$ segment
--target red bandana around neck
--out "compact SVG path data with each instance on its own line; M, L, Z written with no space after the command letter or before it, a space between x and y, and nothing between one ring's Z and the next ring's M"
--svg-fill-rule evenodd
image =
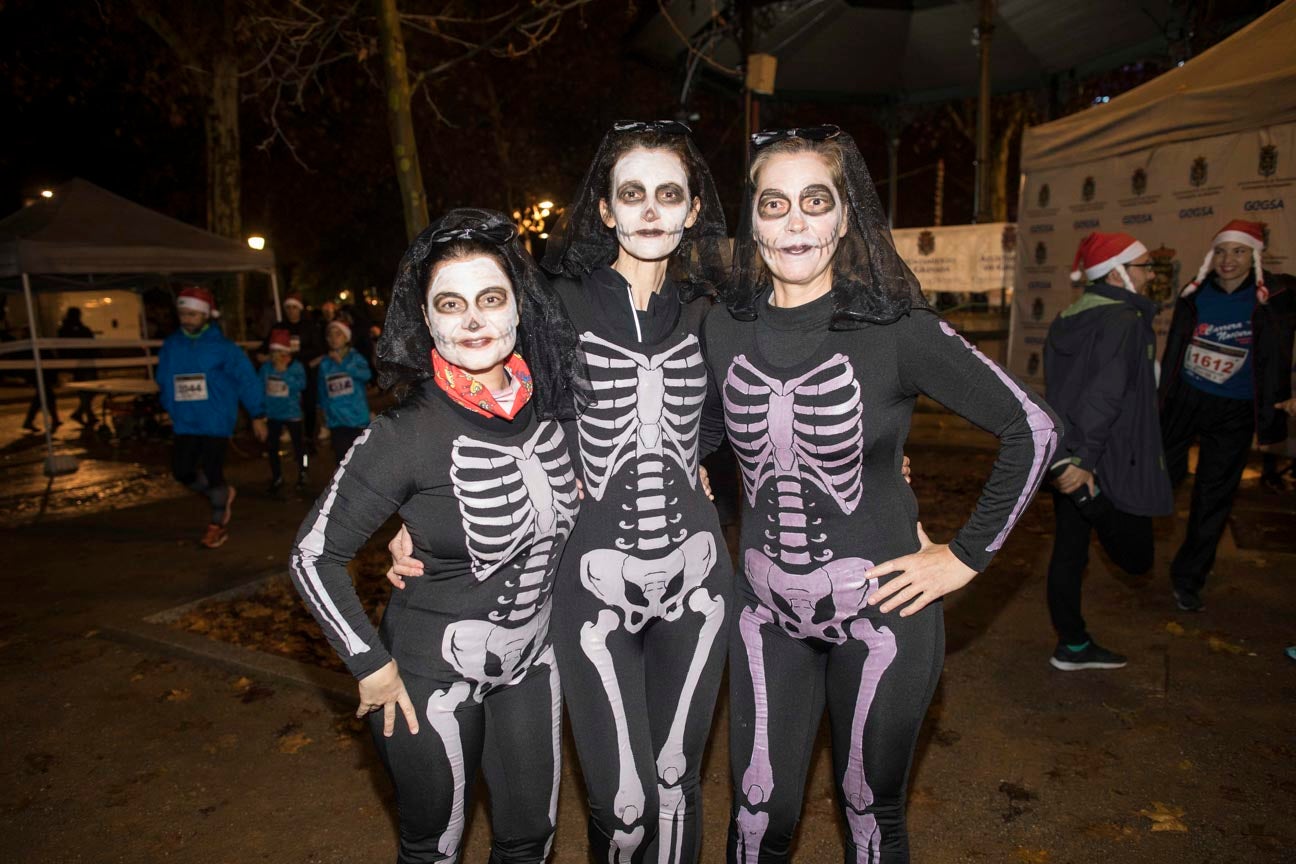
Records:
M506 410L498 404L488 388L462 369L444 359L434 348L431 353L435 382L453 401L470 411L486 417L496 416L511 421L528 402L533 392L532 376L524 359L515 351L506 362L505 368L519 386L510 410Z

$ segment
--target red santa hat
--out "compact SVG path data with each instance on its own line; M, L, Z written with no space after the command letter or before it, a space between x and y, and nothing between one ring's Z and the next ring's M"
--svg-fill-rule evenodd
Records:
M352 329L349 324L339 319L335 319L330 321L326 330L336 328L341 330L344 334L348 342L350 342L352 338Z
M284 307L295 306L298 308L304 308L304 304L299 293L291 293L284 299L282 304Z
M1143 244L1128 234L1093 232L1083 238L1077 250L1070 276L1073 282L1091 282L1102 278L1115 269L1128 291L1136 291L1123 265L1149 252Z
M1264 280L1262 265L1262 255L1264 248L1264 223L1235 219L1226 224L1214 237L1196 277L1183 288L1181 296L1189 296L1197 290L1209 274L1211 270L1215 247L1223 243L1235 243L1244 245L1252 249L1258 302L1266 303L1269 296Z
M291 339L291 332L285 329L275 329L271 331L269 342L269 348L270 352L279 351L290 353L292 352Z
M211 291L201 286L192 285L184 287L180 292L176 302L177 308L182 310L186 309L200 312L210 317L214 317L215 311L215 298Z

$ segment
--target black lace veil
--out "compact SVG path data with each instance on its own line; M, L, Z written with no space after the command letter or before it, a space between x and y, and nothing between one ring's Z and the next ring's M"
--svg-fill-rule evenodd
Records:
M380 386L406 391L422 380L432 378L431 352L434 344L423 313L432 268L454 247L468 244L500 253L519 305L520 323L516 348L531 370L534 384L533 399L539 417L546 419L571 417L588 402L588 376L579 357L577 335L560 302L528 253L520 245L513 222L499 212L463 207L448 212L418 235L401 260L394 283L384 329L376 349Z
M691 195L701 199L701 209L693 226L685 230L676 251L670 257L667 274L679 289L681 302L688 302L701 294L714 293L728 276L729 242L723 213L711 174L693 140L689 126L675 121L619 121L604 137L585 176L548 243L542 266L548 274L578 280L592 271L611 264L619 254L615 231L604 224L599 209L600 199L611 200L610 177L617 158L635 148L672 150L681 154L689 181Z
M928 308L919 283L897 252L870 173L852 137L834 125L808 128L765 131L752 136L750 147L753 161L767 147L782 152L797 152L835 145L841 154L843 195L848 206L848 233L841 238L833 259L833 310L830 330L850 330L869 323L891 323L915 308ZM753 231L755 185L749 178L741 208L735 242L733 274L721 291L721 299L739 320L755 320L760 299L771 286L771 276L763 261Z

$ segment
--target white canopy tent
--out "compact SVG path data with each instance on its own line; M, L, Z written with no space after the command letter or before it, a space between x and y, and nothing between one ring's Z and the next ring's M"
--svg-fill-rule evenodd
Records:
M253 250L243 243L207 232L129 201L87 181L76 178L54 189L54 194L0 220L0 280L18 279L25 299L38 392L45 417L48 474L55 463L41 359L42 341L32 298L32 276L58 276L64 285L78 277L131 274L185 275L251 272L268 273L277 312L280 304L273 252ZM74 463L61 466L60 472L76 468Z
M1157 273L1153 299L1168 302L1196 271L1218 228L1235 217L1265 222L1269 236L1264 265L1283 272L1296 250L1296 227L1285 206L1289 198L1296 208L1296 46L1296 0L1287 1L1189 62L1103 104L1026 131L1022 147L1022 177L1018 224L1017 291L1012 313L1009 364L1013 371L1038 387L1043 385L1042 352L1048 325L1077 295L1068 275L1079 240L1091 231L1125 231L1151 248ZM1168 326L1168 313L1157 317L1160 331Z

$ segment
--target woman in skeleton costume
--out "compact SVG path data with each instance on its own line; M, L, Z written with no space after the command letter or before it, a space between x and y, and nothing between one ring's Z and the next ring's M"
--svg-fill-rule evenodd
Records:
M712 306L711 288L726 275L727 237L720 205L708 170L683 123L662 121L618 123L605 137L544 263L575 325L594 394L577 421L566 424L584 486L582 516L570 538L557 580L553 634L575 740L589 796L591 848L600 862L696 862L701 822L700 768L724 661L732 597L732 567L714 508L699 478L699 445L711 450L724 434L718 409L705 429L702 414L709 384L698 335L701 321Z
M399 820L399 862L456 861L475 775L480 766L492 791L493 862L542 862L548 853L555 822L559 773L560 685L548 634L554 573L578 510L576 479L558 418L559 405L572 405L570 385L580 370L574 331L535 265L518 244L510 220L489 210L454 210L419 235L401 261L378 354L382 385L406 391L403 400L362 432L299 531L290 563L294 584L336 651L359 681L359 716L368 714L375 742L395 786ZM369 536L397 512L407 527L426 575L391 599L377 631L366 618L346 566Z
M726 428L744 479L742 535L730 653L732 813L728 843L729 861L753 864L787 860L819 720L828 709L848 864L909 861L903 801L914 744L943 663L944 634L940 597L964 585L988 564L1036 491L1057 442L1057 425L1044 403L965 341L926 305L917 282L895 251L870 177L853 141L835 126L755 134L749 185L736 242L734 277L722 294L731 314L714 313L707 321L704 350L723 399ZM948 545L931 542L917 523L917 504L898 470L917 395L927 395L1001 438L999 456L972 516Z

